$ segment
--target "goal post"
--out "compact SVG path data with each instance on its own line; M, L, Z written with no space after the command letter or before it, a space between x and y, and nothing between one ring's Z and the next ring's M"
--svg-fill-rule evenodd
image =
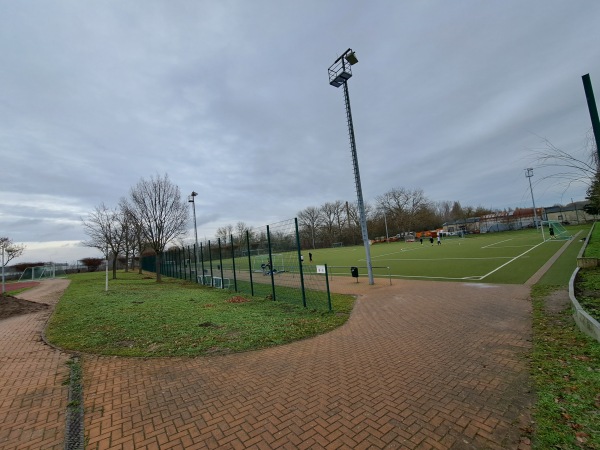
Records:
M263 272L265 267L269 264L269 255L258 255L253 258L253 262L252 267L253 272ZM271 267L274 272L282 272L286 271L285 266L284 258L282 254L273 254L272 257Z
M66 274L63 266L58 266L54 264L48 264L43 266L27 267L20 277L18 281L35 281L47 279L52 279L58 276L65 276Z
M542 221L542 226L547 234L546 235L546 240L552 239L555 240L568 240L572 238L572 236L559 221L550 220L548 221Z

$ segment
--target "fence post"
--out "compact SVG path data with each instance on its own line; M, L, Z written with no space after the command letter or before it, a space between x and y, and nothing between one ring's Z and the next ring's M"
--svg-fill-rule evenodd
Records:
M182 249L178 248L177 251L177 256L179 261L179 267L177 277L179 279L186 279L185 270L181 270L185 263L184 258L185 255L183 251L183 257L182 254ZM182 271L183 271L183 278L182 275Z
M211 284L210 282L211 288L213 285L213 273L212 254L211 245L210 240L208 240L208 244L209 262L210 270Z
M252 263L251 259L250 246L249 231L247 228L246 233L246 237L247 249L248 259L249 275L250 279L251 295L254 296L253 278L252 271Z
M267 234L267 239L269 258L269 270L271 279L272 289L272 300L274 301L276 300L275 283L273 269L272 252L271 243L270 230L269 225L266 226Z
M204 263L204 252L203 245L204 244L200 243L200 250L201 262L202 276L201 281L202 279L202 283L204 286L204 274L205 270Z
M196 276L195 283L198 283L198 277L197 250L198 250L196 245L194 242L193 246L194 252L194 272Z
M192 263L192 257L191 259L192 253L190 249L190 245L186 248L188 249L189 268L189 272L190 282L193 278L192 277L192 273L195 272L195 268L193 268Z
M221 282L221 289L224 289L224 274L223 270L222 253L221 240L222 239L218 238L218 243L219 259L219 263Z
M328 267L326 263L325 266L325 272L326 286L328 302L328 306L330 313L332 310L332 305L331 300L329 283L328 272Z
M296 239L297 253L299 266L299 270L301 286L302 299L303 307L307 307L305 288L304 282L303 271L303 267L301 251L299 235L298 221L295 217L295 229Z
M230 235L231 248L232 260L232 265L234 281L234 289L237 293L237 279L236 274L235 255L235 251L233 239L233 235Z

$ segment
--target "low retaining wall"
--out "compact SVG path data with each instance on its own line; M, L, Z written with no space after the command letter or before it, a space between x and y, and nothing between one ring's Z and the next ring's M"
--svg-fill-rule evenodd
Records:
M600 342L600 323L586 312L580 305L575 296L574 285L577 274L581 268L589 268L598 266L598 259L583 257L583 254L589 242L590 237L595 227L595 222L586 239L585 244L580 251L577 260L577 266L571 277L569 284L569 296L575 311L573 315L575 322L581 331ZM589 265L579 265L582 264L591 264Z
M577 267L580 268L593 268L598 266L598 258L586 257L578 257L577 260Z

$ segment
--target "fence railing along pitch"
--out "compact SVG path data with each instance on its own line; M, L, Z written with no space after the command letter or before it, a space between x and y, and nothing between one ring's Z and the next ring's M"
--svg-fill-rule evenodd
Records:
M248 229L238 237L230 236L228 240L205 241L197 245L171 249L161 254L160 270L162 275L187 280L215 288L227 289L246 295L270 298L274 301L283 301L295 304L301 304L306 308L332 311L331 296L329 288L326 264L318 269L314 265L307 266L301 251L297 219L292 219L258 228ZM142 259L142 270L156 272L156 256L147 256Z

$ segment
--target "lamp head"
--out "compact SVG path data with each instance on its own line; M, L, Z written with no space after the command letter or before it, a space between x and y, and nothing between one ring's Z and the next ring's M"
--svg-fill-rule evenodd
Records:
M350 51L350 53L346 54L345 57L346 61L351 65L358 63L358 60L356 56L354 51Z

